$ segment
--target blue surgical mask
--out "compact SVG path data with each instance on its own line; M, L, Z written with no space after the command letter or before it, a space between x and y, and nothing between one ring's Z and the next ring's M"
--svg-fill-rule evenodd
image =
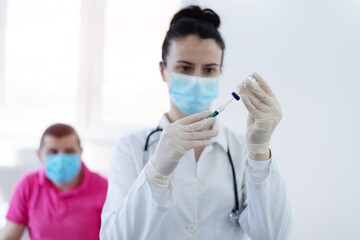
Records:
M80 155L76 154L54 154L46 157L45 160L46 172L46 176L53 182L60 184L65 184L71 181L76 177L79 172L81 168L81 166Z
M203 111L209 107L211 103L218 95L218 89L219 77L200 77L188 75L181 74L172 72L170 82L169 93L172 100L176 107L184 113L189 115Z

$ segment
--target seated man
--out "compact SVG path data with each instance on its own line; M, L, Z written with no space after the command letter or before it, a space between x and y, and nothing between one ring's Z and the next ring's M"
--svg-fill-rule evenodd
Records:
M19 239L23 233L25 227L28 227L31 239L88 239L99 239L99 234L101 223L101 214L107 191L107 180L99 175L89 170L85 165L81 158L82 150L79 137L73 128L64 124L55 124L46 129L42 136L38 153L39 158L45 168L39 170L28 174L19 182L12 196L9 208L6 216L7 220L1 239Z

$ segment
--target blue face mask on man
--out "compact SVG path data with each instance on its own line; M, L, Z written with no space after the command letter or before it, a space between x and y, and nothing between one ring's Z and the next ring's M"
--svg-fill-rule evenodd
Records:
M80 154L54 154L46 157L45 160L46 172L46 176L53 182L60 184L65 184L71 181L76 177L79 172L81 168Z
M203 111L209 107L211 103L218 95L218 89L219 77L200 77L182 74L172 72L171 75L169 91L170 96L173 102L177 108L186 114L191 115Z

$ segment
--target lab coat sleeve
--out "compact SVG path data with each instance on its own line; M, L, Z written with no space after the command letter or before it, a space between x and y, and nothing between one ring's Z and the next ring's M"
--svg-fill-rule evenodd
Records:
M239 218L240 225L252 240L285 240L289 238L290 230L292 221L290 209L286 194L284 182L280 175L275 162L273 158L271 160L256 163L250 162L255 160L248 159L247 165L245 171L245 175L243 190L245 197L243 204L243 210Z
M164 188L157 186L147 179L144 169L139 172L136 169L134 149L132 149L129 139L123 138L117 142L112 159L109 180L109 186L105 203L102 213L102 221L100 233L100 239L118 240L133 239L156 239L161 223L164 219L168 210L174 202L174 196L171 181L168 187Z

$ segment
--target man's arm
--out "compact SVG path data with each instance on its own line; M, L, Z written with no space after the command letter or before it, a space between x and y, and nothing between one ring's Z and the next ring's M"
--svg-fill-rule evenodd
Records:
M19 224L9 221L7 221L2 234L0 240L16 240L20 239L25 229L25 225Z

